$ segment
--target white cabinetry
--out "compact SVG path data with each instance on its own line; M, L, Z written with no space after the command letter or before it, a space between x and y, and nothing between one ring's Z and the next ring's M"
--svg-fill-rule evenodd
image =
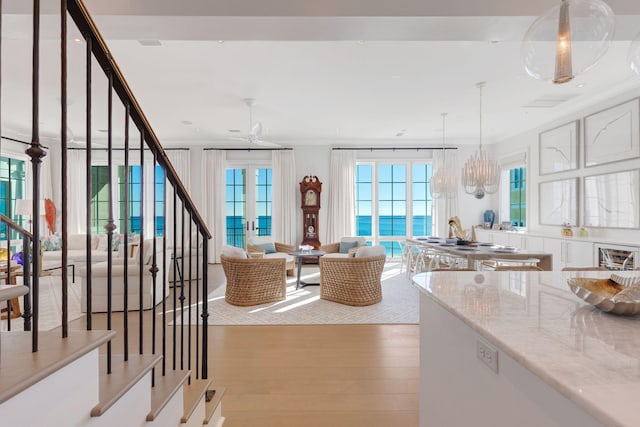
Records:
M478 242L487 243L493 243L493 237L494 233L491 230L485 229L476 228L475 230L476 234L476 238Z
M560 270L565 267L589 267L597 265L594 259L594 244L591 242L557 238L544 238L544 250L553 254L553 270Z

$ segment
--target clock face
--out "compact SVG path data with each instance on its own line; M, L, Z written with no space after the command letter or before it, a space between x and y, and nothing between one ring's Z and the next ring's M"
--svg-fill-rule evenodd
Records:
M309 228L307 229L309 233L313 233L314 231L314 227L311 225L307 227Z
M307 206L313 206L317 205L317 194L314 190L310 189L305 194L304 204Z

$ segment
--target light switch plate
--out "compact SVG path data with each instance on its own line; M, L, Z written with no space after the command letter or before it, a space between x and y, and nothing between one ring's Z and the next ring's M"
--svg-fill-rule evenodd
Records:
M498 351L494 348L488 344L482 341L478 340L477 343L477 349L476 353L477 357L481 361L497 374L498 372Z

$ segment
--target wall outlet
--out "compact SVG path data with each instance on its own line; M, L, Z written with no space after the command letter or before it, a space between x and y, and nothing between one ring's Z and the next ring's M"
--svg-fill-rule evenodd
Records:
M492 370L497 374L498 372L498 351L494 348L488 344L482 341L478 340L477 343L477 349L476 354L478 359L480 360Z

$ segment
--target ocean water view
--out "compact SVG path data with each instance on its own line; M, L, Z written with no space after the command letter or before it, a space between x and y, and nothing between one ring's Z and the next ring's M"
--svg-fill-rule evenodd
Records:
M399 240L403 239L406 235L413 236L426 236L431 235L432 229L432 225L431 216L417 215L413 217L411 232L407 233L407 216L380 216L378 220L379 237L388 237L397 236ZM226 219L227 244L232 246L241 247L245 247L245 243L246 220L240 216L227 216ZM356 234L359 236L372 236L372 216L356 216ZM258 219L257 230L257 235L270 235L271 229L271 217L264 216ZM400 247L397 241L383 241L379 243L385 247L387 255L391 257L395 257L400 256Z

